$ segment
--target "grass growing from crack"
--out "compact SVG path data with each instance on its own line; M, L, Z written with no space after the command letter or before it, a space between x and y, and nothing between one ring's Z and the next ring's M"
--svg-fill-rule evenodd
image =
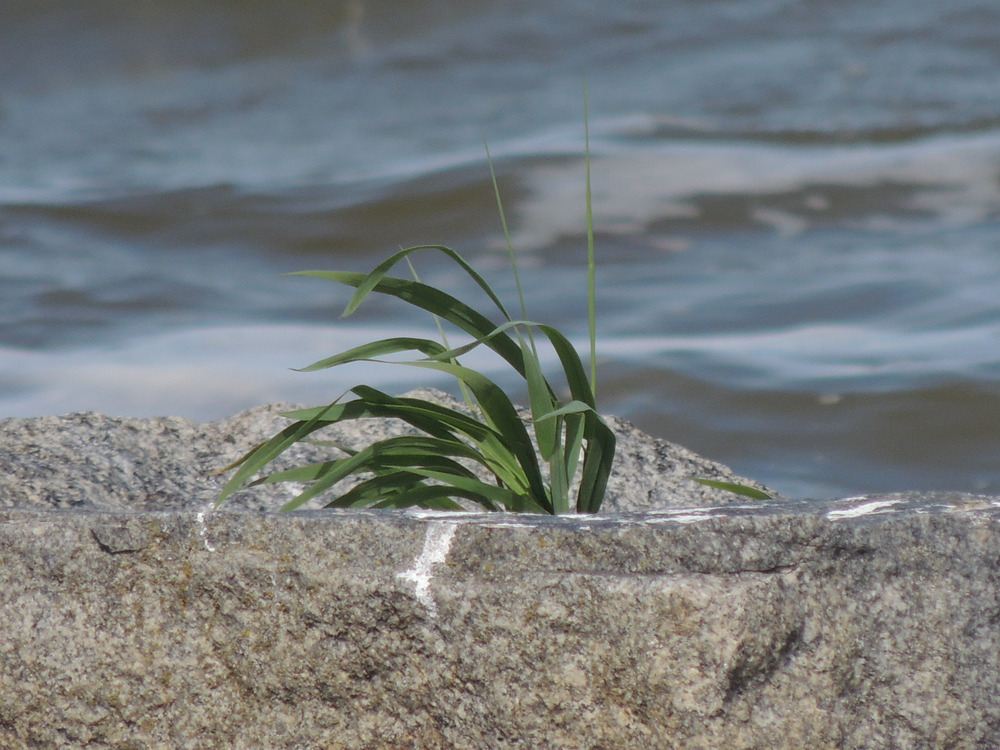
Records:
M218 503L246 484L301 482L308 486L281 509L290 511L329 491L342 479L361 475L364 479L324 507L340 507L461 509L459 498L487 509L557 514L597 512L601 506L615 454L616 436L596 411L596 390L594 276L595 262L590 186L589 133L585 114L586 215L590 360L589 373L572 343L556 328L529 320L492 160L487 156L519 302L519 317L514 318L484 278L458 252L440 245L415 246L395 253L366 274L346 271L307 271L299 273L355 288L343 314L350 315L372 293L394 297L433 316L442 333L442 341L411 337L381 339L336 354L301 369L310 372L361 361L442 371L456 378L466 401L466 412L418 398L395 397L363 384L329 405L285 413L295 422L224 469L237 469L221 491ZM344 449L345 456L256 477L295 443L310 441L315 433L335 423L368 418L395 418L415 427L420 434L389 437L359 450ZM442 290L421 282L410 260L417 251L441 252L474 281L490 314L483 313ZM462 364L461 358L477 347L486 347L498 355L526 384L531 416L527 426L505 391L486 375ZM543 374L539 348L550 347L562 367L562 391ZM454 348L448 347L443 322L471 337L470 343ZM410 277L389 276L390 270L403 260L410 266ZM401 361L382 358L405 352L415 356Z

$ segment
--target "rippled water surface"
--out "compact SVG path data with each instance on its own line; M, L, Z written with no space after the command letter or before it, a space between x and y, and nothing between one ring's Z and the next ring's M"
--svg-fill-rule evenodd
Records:
M425 382L407 373L376 367L306 374L288 370L375 336L434 329L402 308L375 304L341 321L344 292L325 282L281 275L306 268L366 269L399 246L442 242L463 251L507 296L514 296L482 141L493 153L533 318L557 324L583 344L586 337L582 82L588 82L599 275L600 395L605 409L797 496L918 488L1000 492L1000 128L1000 6L984 0L861 3L755 0L669 3L373 2L225 3L35 2L13 0L0 36L0 417L96 409L114 414L177 414L205 420L268 401L325 402L361 380L402 391ZM420 259L423 278L465 296L475 291L439 258Z

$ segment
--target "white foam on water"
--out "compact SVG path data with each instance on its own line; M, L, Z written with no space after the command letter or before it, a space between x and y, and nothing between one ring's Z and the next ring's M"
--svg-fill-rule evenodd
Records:
M1000 161L1000 133L995 131L957 135L941 135L895 144L867 144L804 146L759 143L671 142L652 145L623 143L603 147L592 157L594 221L602 229L613 231L616 225L630 231L666 216L691 216L690 196L742 194L750 195L792 192L814 184L834 184L849 187L862 187L891 183L907 184L919 189L911 204L951 226L966 226L989 219L1000 202L1000 191L994 178ZM518 207L514 243L519 247L545 246L560 236L576 234L585 223L584 182L578 178L579 164L538 164L528 171L527 181L533 199Z
M117 416L183 416L198 420L221 418L261 404L277 402L316 404L329 403L359 382L399 392L421 386L449 387L453 379L429 370L365 363L309 373L291 370L353 346L387 336L420 336L436 339L435 332L378 329L363 326L323 327L304 325L267 325L263 326L220 326L183 329L131 339L116 345L56 351L38 351L0 347L0 417L26 417L85 411L95 411ZM488 370L497 366L475 352L467 360L471 366Z
M453 379L431 370L362 363L307 374L291 370L345 349L388 336L420 336L436 339L435 332L357 326L284 325L196 327L133 338L112 346L43 351L0 347L0 416L35 416L82 411L96 411L121 416L177 415L202 420L219 418L256 405L281 401L312 404L327 403L358 383L402 391L420 386L451 387ZM924 379L957 371L988 373L995 365L997 331L992 324L956 330L893 331L862 325L815 324L733 334L662 336L609 336L597 342L600 356L622 360L668 358L676 368L692 357L696 371L711 378L711 361L732 380L734 367L749 384L770 387L834 382L841 391L872 386L871 380ZM509 368L489 352L480 349L462 357L464 363L493 377ZM543 365L551 368L556 359L543 349ZM583 352L587 343L578 340L577 347Z

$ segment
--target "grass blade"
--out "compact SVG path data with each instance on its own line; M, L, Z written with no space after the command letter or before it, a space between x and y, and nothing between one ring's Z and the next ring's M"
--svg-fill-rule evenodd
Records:
M287 427L272 438L258 445L238 460L239 468L225 485L215 503L216 507L220 504L231 494L249 481L251 477L292 445L303 440L311 434L327 424L320 419L326 411L334 408L337 404L332 404L319 412L316 417L304 422L297 422Z
M467 385L474 395L488 424L501 436L503 444L515 458L522 470L532 496L551 514L551 501L541 475L533 443L517 411L503 390L487 377L476 371L453 363L420 361L411 364L449 373Z
M742 484L722 481L699 477L693 477L694 481L707 486L727 491L754 499L761 500L766 500L773 499L771 495L759 489Z
M596 394L596 297L595 268L596 264L592 204L590 147L589 130L589 108L586 83L583 88L584 112L585 164L585 203L587 247L587 278L588 324L590 351L590 381L592 391Z
M482 276L458 253L450 248L440 245L419 245L400 250L374 268L357 287L343 314L344 318L353 313L369 293L376 290L381 281L396 263L418 250L437 250L447 255L467 273L487 295L498 309L506 318L510 318L505 307ZM291 275L313 275L315 272L298 272Z
M521 376L525 375L521 347L507 335L488 336L497 327L491 320L451 295L425 284L408 279L387 276L382 278L373 290L396 297L445 320L477 339L485 339L485 343L512 366ZM327 279L355 287L365 282L366 274L343 271L306 271L299 274Z
M302 368L295 368L300 372L310 372L325 369L352 362L370 360L389 354L407 351L418 351L428 356L437 356L446 349L439 343L428 339L404 337L394 337L364 344L318 361Z

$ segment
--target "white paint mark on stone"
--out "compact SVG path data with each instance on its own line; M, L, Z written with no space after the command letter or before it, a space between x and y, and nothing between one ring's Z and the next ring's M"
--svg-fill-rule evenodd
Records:
M210 552L215 552L216 548L210 543L207 533L207 527L205 521L205 512L201 511L196 516L199 527L199 533L202 538L205 549Z
M900 500L884 500L871 502L848 509L830 511L826 514L829 519L853 518L877 512L885 508L891 507L901 502Z
M686 514L682 515L673 515L668 517L655 519L650 519L649 522L656 523L661 523L669 521L681 524L686 524L699 522L707 520L713 517L709 515L695 514Z
M672 522L682 524L696 523L718 517L725 517L725 513L713 507L700 509L694 508L674 509L655 511L646 518L642 519L641 523L659 523Z
M421 553L414 561L413 568L396 574L398 578L414 583L416 598L424 605L431 617L437 617L437 605L431 593L430 586L433 576L433 570L436 566L445 562L458 526L454 524L442 522L431 522L428 526Z
M412 508L404 511L407 515L419 518L436 519L434 518L460 519L464 518L489 517L497 514L485 511L455 511Z

